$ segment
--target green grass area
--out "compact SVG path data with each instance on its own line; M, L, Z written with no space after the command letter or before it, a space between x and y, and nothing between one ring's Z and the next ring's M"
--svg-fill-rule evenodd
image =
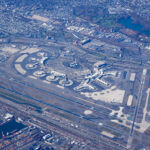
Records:
M120 136L121 138L121 134L112 130L111 130L108 128L104 126L98 126L97 124L89 123L91 122L87 122L83 125L87 126L87 127L92 129L99 130L99 132L105 131L114 135L114 136L119 138ZM113 127L113 126L112 125L112 127Z
M31 107L35 108L36 111L40 113L42 112L42 108L38 106L37 105L32 103L25 99L19 97L12 94L7 93L0 91L0 96L4 98L9 100L18 104L22 104L27 105Z
M50 109L46 109L45 111L49 112L62 117L70 120L74 120L74 117L72 115L65 113L64 113L59 110Z
M81 6L74 8L74 12L73 10L74 15L75 15L90 22L97 24L104 27L105 28L109 28L117 30L121 27L119 23L118 25L118 21L120 17L121 16L114 14L110 14L103 8L101 8L96 6L90 7Z
M106 28L110 28L114 29L115 28L119 28L120 26L118 23L119 16L117 15L112 15L108 14L110 15L105 15L100 17L97 23L98 24L105 27Z

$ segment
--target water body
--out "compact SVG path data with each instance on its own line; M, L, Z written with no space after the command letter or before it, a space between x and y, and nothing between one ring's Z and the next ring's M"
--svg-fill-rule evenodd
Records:
M26 126L21 123L16 122L15 119L11 119L11 120L7 122L2 125L0 125L0 140L2 137L2 132L4 136L5 134L5 137L8 133L8 135L15 131L18 131L26 127Z
M129 29L131 29L138 32L142 34L144 34L148 36L150 36L150 30L146 29L144 29L144 26L138 23L134 23L134 20L130 17L126 17L128 18L120 18L118 21L118 23L123 25L124 26Z

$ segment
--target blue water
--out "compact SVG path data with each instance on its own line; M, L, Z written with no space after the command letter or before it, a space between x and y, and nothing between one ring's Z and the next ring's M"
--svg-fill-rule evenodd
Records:
M144 34L148 36L150 36L150 30L145 30L143 25L134 23L133 19L130 17L126 17L128 18L120 18L118 21L118 23L123 25L124 26L129 29L131 29L135 31L137 31L142 34Z
M13 119L9 121L2 125L0 125L0 140L2 137L2 132L6 137L7 133L10 134L12 134L10 133L16 130L17 130L17 131L22 129L25 128L25 125L22 124L17 122Z

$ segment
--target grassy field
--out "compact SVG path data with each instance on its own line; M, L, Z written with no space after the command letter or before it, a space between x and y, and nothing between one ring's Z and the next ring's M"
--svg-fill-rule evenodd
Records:
M33 108L38 112L42 112L42 108L38 106L39 105L32 103L34 102L31 102L28 100L15 95L11 94L7 92L8 93L1 91L0 92L0 96L4 98L9 100L10 101L14 102L18 104L21 104L29 106Z

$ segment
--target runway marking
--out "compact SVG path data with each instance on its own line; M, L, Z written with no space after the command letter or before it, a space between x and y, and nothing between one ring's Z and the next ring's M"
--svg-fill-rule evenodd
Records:
M112 138L116 137L114 135L106 131L103 131L100 133L108 137Z

